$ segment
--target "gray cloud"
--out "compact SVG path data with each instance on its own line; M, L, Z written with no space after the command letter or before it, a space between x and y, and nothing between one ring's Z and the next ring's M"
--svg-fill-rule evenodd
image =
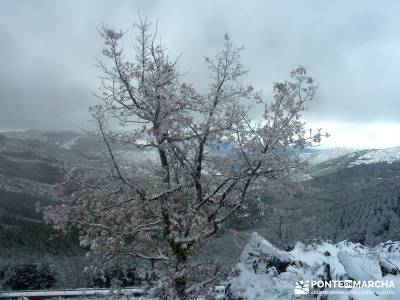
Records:
M102 44L95 28L103 21L119 28L130 28L139 11L150 18L159 20L159 30L163 41L174 55L182 52L181 69L188 72L188 79L203 89L207 86L207 71L202 57L212 55L220 46L224 32L229 32L237 43L247 46L242 58L250 69L249 80L268 94L273 81L285 79L290 69L299 64L305 65L320 85L318 96L306 114L309 119L315 121L333 120L349 122L400 122L400 103L397 83L400 66L400 5L396 0L383 3L359 1L310 1L162 1L9 1L0 2L0 129L37 128L83 128L90 117L86 110L94 100L92 93L96 91L97 81L97 71L93 66Z

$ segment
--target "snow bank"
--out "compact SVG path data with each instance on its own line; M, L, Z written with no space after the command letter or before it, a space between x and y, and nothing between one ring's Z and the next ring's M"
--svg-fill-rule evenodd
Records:
M226 294L226 299L245 299L249 300L268 299L324 299L328 300L335 299L366 299L389 300L400 299L400 242L388 242L377 246L373 248L345 241L335 244L324 242L316 244L306 245L298 243L292 251L281 251L256 233L254 233L242 253L240 259L228 284ZM343 280L362 281L393 281L394 287L386 288L376 292L377 288L359 287L348 288L338 287L316 287L309 290L316 293L312 295L295 295L296 282L310 282L315 281L324 282L345 281ZM342 291L347 294L338 294Z
M337 255L339 262L343 265L345 270L349 277L355 280L367 281L372 280L382 280L382 273L380 267L378 258L375 256L363 256L361 257L349 255L349 254L343 251L339 251Z

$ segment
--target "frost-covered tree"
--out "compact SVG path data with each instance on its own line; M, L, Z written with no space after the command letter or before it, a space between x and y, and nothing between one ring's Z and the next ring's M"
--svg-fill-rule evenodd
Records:
M229 36L225 34L223 48L213 57L205 59L209 72L209 88L207 93L199 93L192 84L184 82L184 75L178 71L178 59L171 59L163 45L158 44L156 35L147 19L140 19L135 26L137 33L133 46L134 54L130 57L132 51L124 51L120 43L125 33L103 25L100 31L105 43L102 52L105 59L99 61L101 85L98 96L99 104L91 108L99 132L109 155L112 169L108 174L89 173L69 177L59 188L64 197L63 204L46 209L45 218L61 230L73 225L80 227L80 243L109 262L134 257L150 261L156 265L161 281L182 298L212 280L215 275L190 263L190 258L201 249L209 237L215 234L229 217L275 182L290 182L291 174L301 167L297 151L321 139L321 132L308 132L300 116L307 102L313 99L316 89L313 79L307 75L305 68L300 66L291 72L289 81L274 83L272 98L268 101L250 85L243 85L242 78L247 72L240 59L242 48L235 46ZM144 169L121 162L115 152L116 145L154 152L157 158Z

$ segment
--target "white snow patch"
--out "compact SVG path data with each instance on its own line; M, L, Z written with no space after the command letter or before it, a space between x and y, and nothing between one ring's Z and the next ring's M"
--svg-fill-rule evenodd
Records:
M351 255L343 251L339 251L337 255L339 262L343 265L345 270L349 277L355 280L367 281L372 280L378 280L382 279L382 273L380 268L379 261L377 257L372 255L370 256L363 256L359 257Z
M379 149L375 150L371 150L361 156L355 161L350 164L350 166L354 165L369 164L384 162L391 164L392 163L400 160L400 147L394 147L396 148Z

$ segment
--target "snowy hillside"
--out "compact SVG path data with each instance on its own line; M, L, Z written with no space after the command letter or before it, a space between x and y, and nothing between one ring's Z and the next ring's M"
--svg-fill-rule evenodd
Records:
M370 150L364 154L358 157L356 161L352 162L350 165L370 164L382 162L390 163L390 164L397 161L400 161L400 147L394 147L396 148L391 148L374 150Z
M354 150L349 148L339 147L334 148L322 149L320 150L315 152L307 153L304 154L304 158L309 164L314 165L344 156L354 152Z
M379 149L374 149L358 150L347 148L334 148L322 149L314 152L308 153L303 154L303 159L308 162L312 166L317 165L323 163L329 163L334 160L344 160L349 161L349 167L357 165L379 163L384 162L388 163L392 163L400 160L400 147L393 147L395 148Z
M275 247L255 232L244 249L233 275L228 284L227 293L232 299L245 299L249 300L264 299L308 299L308 295L312 295L314 299L321 299L330 300L335 299L362 300L366 299L391 300L400 299L400 242L387 242L373 248L345 241L335 244L325 242L317 244L305 245L298 242L292 251L280 251ZM303 295L295 295L295 288L298 289L300 281L306 288ZM318 283L331 282L331 287L312 287L313 281ZM376 283L373 287L363 287L364 281ZM345 281L353 286L341 287L340 283ZM384 283L388 285L383 288L376 285ZM362 287L356 286L359 281Z

